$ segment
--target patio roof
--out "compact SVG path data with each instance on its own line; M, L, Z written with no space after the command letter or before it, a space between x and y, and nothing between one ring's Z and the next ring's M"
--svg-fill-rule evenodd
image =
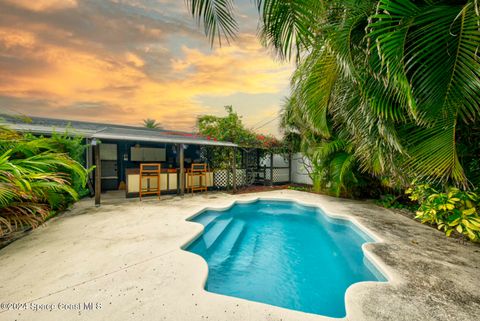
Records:
M151 129L140 127L131 126L89 122L37 117L28 117L27 120L17 117L9 115L0 115L0 124L5 125L12 129L24 132L30 132L36 134L52 134L53 132L62 133L67 132L73 135L79 135L91 139L95 138L101 140L122 140L144 142L166 143L177 144L203 145L233 147L238 146L232 142L218 141L188 132L160 129Z

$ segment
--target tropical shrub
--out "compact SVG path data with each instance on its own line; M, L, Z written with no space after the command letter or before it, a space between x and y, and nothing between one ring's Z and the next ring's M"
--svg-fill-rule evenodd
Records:
M23 135L5 128L0 128L0 238L16 230L28 227L35 227L42 223L45 219L54 213L53 209L65 207L64 198L59 202L58 195L68 195L71 201L78 199L78 194L72 186L72 178L71 173L75 174L84 187L87 176L87 170L80 164L66 154L57 151L58 145L54 139L41 137L33 139L28 135Z
M224 106L228 116L222 117L211 115L206 115L200 116L197 120L197 126L199 134L208 138L223 141L227 141L236 143L246 147L251 146L256 146L257 142L257 135L253 132L249 130L243 125L241 117L234 111L232 106Z
M386 208L403 209L414 211L418 208L418 205L408 200L410 199L405 200L405 195L403 194L398 195L390 194L383 194L374 202L378 205Z
M81 135L73 135L68 131L62 133L54 132L50 138L55 145L55 150L60 153L65 153L72 159L85 167L86 165L85 154L88 146ZM85 184L85 178L83 174L78 174L75 170L71 170L67 168L66 173L71 177L71 186L77 193L80 198L89 195L90 191ZM67 193L65 202L67 205L73 201ZM87 170L90 171L94 169L92 168Z
M227 113L227 117L222 117L211 115L204 115L197 118L197 125L198 133L207 138L222 141L228 141L239 144L246 145L254 144L255 139L255 135L244 127L240 116L234 111L232 106L224 106ZM221 169L231 168L231 166L234 155L233 150L220 147L207 147L208 157L212 164ZM239 152L235 156L238 164L241 160Z
M478 210L480 198L475 192L463 191L457 188L453 187L448 188L444 193L438 191L428 184L418 184L406 190L411 200L417 201L420 205L416 213L416 218L425 223L435 225L449 236L455 231L467 237L474 242L480 240L480 216Z
M264 154L268 152L279 153L285 152L286 148L281 142L271 135L266 135L258 134L251 130L245 127L240 116L234 111L232 106L224 106L228 116L222 117L211 115L206 115L200 116L197 120L197 125L198 133L208 139L212 139L220 141L227 141L235 143L244 148L260 148L259 154ZM233 156L233 150L222 147L207 147L207 152L212 163L219 168L225 169L231 167ZM235 156L238 165L241 161L241 155L238 151Z
M24 140L27 140L33 142L37 140L42 140L48 142L48 148L57 153L66 154L70 158L85 167L85 152L88 145L84 144L84 139L79 135L72 135L69 130L63 133L53 132L51 136L47 138L43 136L36 136L26 132L23 136ZM78 174L76 170L72 170L68 168L64 168L62 172L70 178L70 185L75 191L79 198L89 195L89 190L85 184L85 179L82 174ZM66 208L76 200L68 193L55 193L51 195L50 202L54 210L60 210Z

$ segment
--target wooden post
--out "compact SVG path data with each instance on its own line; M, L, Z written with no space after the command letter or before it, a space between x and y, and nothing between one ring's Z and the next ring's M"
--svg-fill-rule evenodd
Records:
M273 186L273 153L270 153L270 177L271 175L270 185Z
M235 193L237 189L237 184L236 179L237 181L236 168L236 147L233 147L233 151L232 168L232 180L233 193Z
M288 157L289 168L289 172L288 177L289 183L291 183L292 177L292 154L293 153L289 152Z
M90 142L88 138L85 138L85 145L88 146L85 150L85 168L89 169L92 165L91 160L92 155L91 154L91 149ZM92 173L90 172L88 176L90 177L88 178L92 178Z
M95 166L95 206L100 206L101 200L101 169L100 150L99 143L95 141L95 145L93 145L94 156L96 168Z
M184 144L179 144L179 154L180 176L179 188L180 187L179 193L180 195L184 195L185 183L185 179L184 160Z

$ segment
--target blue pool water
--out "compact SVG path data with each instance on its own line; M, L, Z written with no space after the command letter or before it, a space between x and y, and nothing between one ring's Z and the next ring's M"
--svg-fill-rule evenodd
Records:
M237 204L225 211L206 211L191 220L205 225L204 233L186 249L201 256L208 262L209 272L205 290L212 292L264 303L286 308L333 317L344 317L346 313L344 299L346 290L351 284L362 281L386 281L383 275L365 258L361 248L362 243L374 241L349 221L329 218L316 207L303 206L293 202L279 201L259 201L248 204Z

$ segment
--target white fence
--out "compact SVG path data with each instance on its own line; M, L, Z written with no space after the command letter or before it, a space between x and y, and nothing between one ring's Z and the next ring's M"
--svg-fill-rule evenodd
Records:
M277 154L273 154L273 171L274 169L273 182L278 183L289 182L289 163L288 156ZM260 166L266 166L266 177L271 180L270 166L271 160L270 155L266 155L263 159L260 160Z
M291 183L301 184L312 185L313 183L308 173L309 168L311 167L311 163L309 159L300 153L292 154L291 173ZM276 153L273 157L273 166L275 169L274 182L289 182L288 161L288 157L284 157L284 155L277 155ZM270 158L268 155L260 161L261 166L266 166L266 177L270 178Z
M311 167L311 163L309 159L300 153L296 153L292 155L291 178L291 183L304 184L309 185L313 185L312 181L308 174L308 168Z

